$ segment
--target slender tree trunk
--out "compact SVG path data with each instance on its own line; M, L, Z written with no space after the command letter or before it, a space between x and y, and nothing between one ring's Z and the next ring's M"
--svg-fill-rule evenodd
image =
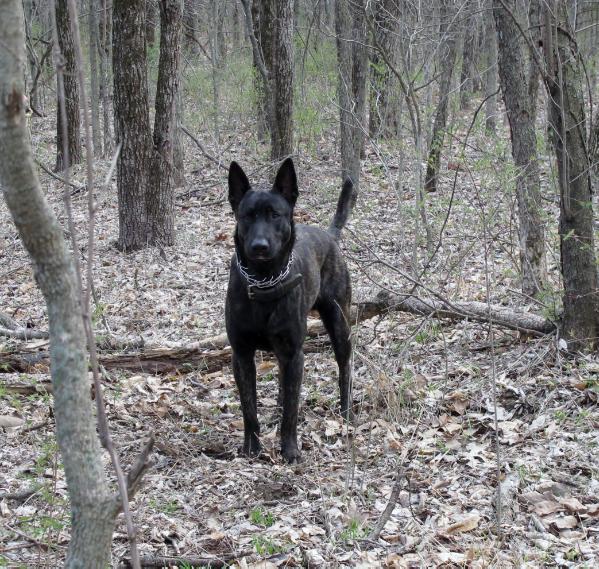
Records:
M560 216L559 229L561 253L561 267L564 284L562 336L567 342L569 350L588 350L597 346L598 327L597 273L593 229L594 220L592 202L590 163L587 147L586 122L581 80L583 76L573 32L569 23L565 3L552 1L549 7L545 7L544 20L545 37L543 43L547 65L550 111L549 115L551 127L555 132L555 147L560 193Z
M90 73L91 95L91 116L93 145L94 155L98 156L102 154L102 141L99 118L100 102L99 87L100 77L99 79L98 60L99 48L98 31L97 4L96 0L88 0L88 31L89 49Z
M176 110L179 86L179 71L182 19L181 0L159 0L161 30L159 67L155 109L154 144L154 157L151 163L151 169L146 197L146 205L150 235L148 241L150 245L172 246L175 240L174 223L174 152L176 132Z
M293 25L294 19L293 0L274 0L271 8L273 17L272 70L270 74L273 116L271 123L271 158L274 162L292 154L293 150L293 78L294 74L293 41Z
M425 180L425 191L434 193L437 189L437 181L440 165L441 151L443 147L444 137L447 121L448 107L451 83L457 52L457 43L455 37L456 30L449 28L454 15L455 0L440 0L440 34L441 38L440 57L441 76L439 80L439 100L435 115L431 140L428 156Z
M268 114L269 103L267 99L269 88L259 70L260 65L256 58L256 54L253 51L254 82L256 98L255 100L257 124L257 137L259 142L266 142L269 133ZM270 31L265 22L265 18L268 19L269 12L264 13L269 7L269 0L254 0L251 4L251 10L253 26L253 32L257 40L267 70L270 70L271 62L271 36Z
M471 13L465 23L464 30L462 52L462 63L460 79L460 109L464 110L468 107L473 90L473 72L475 57L476 34L477 34L475 18Z
M99 26L99 71L100 75L99 84L99 96L102 108L103 124L103 151L105 155L112 151L112 134L111 127L112 121L111 102L110 69L112 38L112 0L99 0L101 8Z
M119 212L119 227L118 248L123 251L132 251L146 247L148 243L148 228L145 199L152 145L149 114L145 32L145 0L113 0L113 56L115 135L121 149L117 165L117 177Z
M487 0L485 5L486 9L484 16L484 94L486 99L485 106L485 128L487 133L496 133L497 104L497 98L496 93L498 88L497 71L497 35L495 27L495 21L493 13L493 0Z
M109 566L110 548L116 511L114 497L110 494L103 466L90 397L84 329L73 264L64 242L63 232L42 194L32 157L23 105L25 93L22 81L22 71L24 62L21 3L16 0L0 2L0 35L3 47L0 51L0 151L3 157L0 161L0 176L6 201L22 241L32 260L35 277L47 304L50 334L51 372L53 385L56 434L64 466L72 513L72 531L65 567L70 568L99 568Z
M352 46L353 30L352 13L350 9L348 0L336 0L335 5L335 21L337 52L337 62L339 73L339 84L338 93L340 113L340 139L341 161L342 170L341 175L343 179L349 176L357 188L359 184L361 166L360 162L361 138L357 122L356 102L354 96L356 92L353 85L354 75L353 71L354 67L353 60L354 54Z
M531 116L534 123L536 121L540 74L540 70L532 52L529 48L528 55L528 93L530 102ZM541 6L539 0L530 0L528 11L528 24L530 43L537 51L541 43Z
M355 106L356 135L358 139L359 148L358 150L360 158L365 158L365 148L366 108L366 91L368 72L368 53L366 43L367 30L365 18L365 9L364 0L351 0L350 5L350 9L352 16L352 28L353 32L352 53L352 89Z
M61 122L61 116L60 103L57 107L57 157L55 170L59 171L67 168L71 165L80 163L82 156L80 134L80 121L79 92L76 73L76 66L74 46L67 6L67 0L56 0L55 7L58 42L63 63L63 67L65 107L67 120L67 139L65 144ZM63 154L65 145L68 150L68 163Z
M541 291L546 280L544 225L541 216L540 181L536 144L536 134L527 78L526 59L523 40L513 18L503 6L501 0L495 0L494 10L499 48L498 55L499 76L505 105L510 126L513 159L517 169L516 187L518 206L519 226L520 257L522 276L522 289L525 294L533 296ZM505 4L515 13L517 0L505 0Z

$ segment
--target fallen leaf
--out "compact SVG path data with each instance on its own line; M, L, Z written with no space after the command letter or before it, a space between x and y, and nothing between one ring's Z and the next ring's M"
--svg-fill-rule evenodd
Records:
M453 535L470 531L478 527L478 524L481 517L477 514L472 514L474 515L467 516L461 520L447 527L443 532L447 535Z

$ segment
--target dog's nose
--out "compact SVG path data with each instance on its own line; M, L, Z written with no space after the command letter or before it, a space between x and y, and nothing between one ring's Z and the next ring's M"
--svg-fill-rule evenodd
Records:
M258 238L253 240L251 244L251 249L252 253L257 255L269 253L269 246L268 241L264 238Z

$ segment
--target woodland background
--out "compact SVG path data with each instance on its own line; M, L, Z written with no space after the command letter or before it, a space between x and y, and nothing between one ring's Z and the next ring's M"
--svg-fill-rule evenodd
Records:
M591 1L483 0L255 0L7 1L0 6L0 183L6 200L0 203L0 567L135 566L590 567L599 563L597 294L594 209L599 157L598 83L599 3ZM238 160L253 181L268 180L282 158L292 155L300 177L297 221L328 226L344 176L350 175L360 189L357 204L341 244L352 274L355 309L354 398L358 407L357 420L348 427L336 413L338 399L334 359L317 321L310 322L300 424L304 462L290 467L278 455L277 364L268 353L258 356L259 397L266 452L254 461L236 456L243 430L223 321L224 298L233 246L234 219L225 195L228 163ZM116 493L115 465L129 475L130 512Z

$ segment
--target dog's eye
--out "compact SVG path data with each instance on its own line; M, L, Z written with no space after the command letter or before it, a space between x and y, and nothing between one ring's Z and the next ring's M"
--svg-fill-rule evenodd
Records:
M278 218L282 216L278 213L279 212L274 211L271 212L271 217L274 218Z

